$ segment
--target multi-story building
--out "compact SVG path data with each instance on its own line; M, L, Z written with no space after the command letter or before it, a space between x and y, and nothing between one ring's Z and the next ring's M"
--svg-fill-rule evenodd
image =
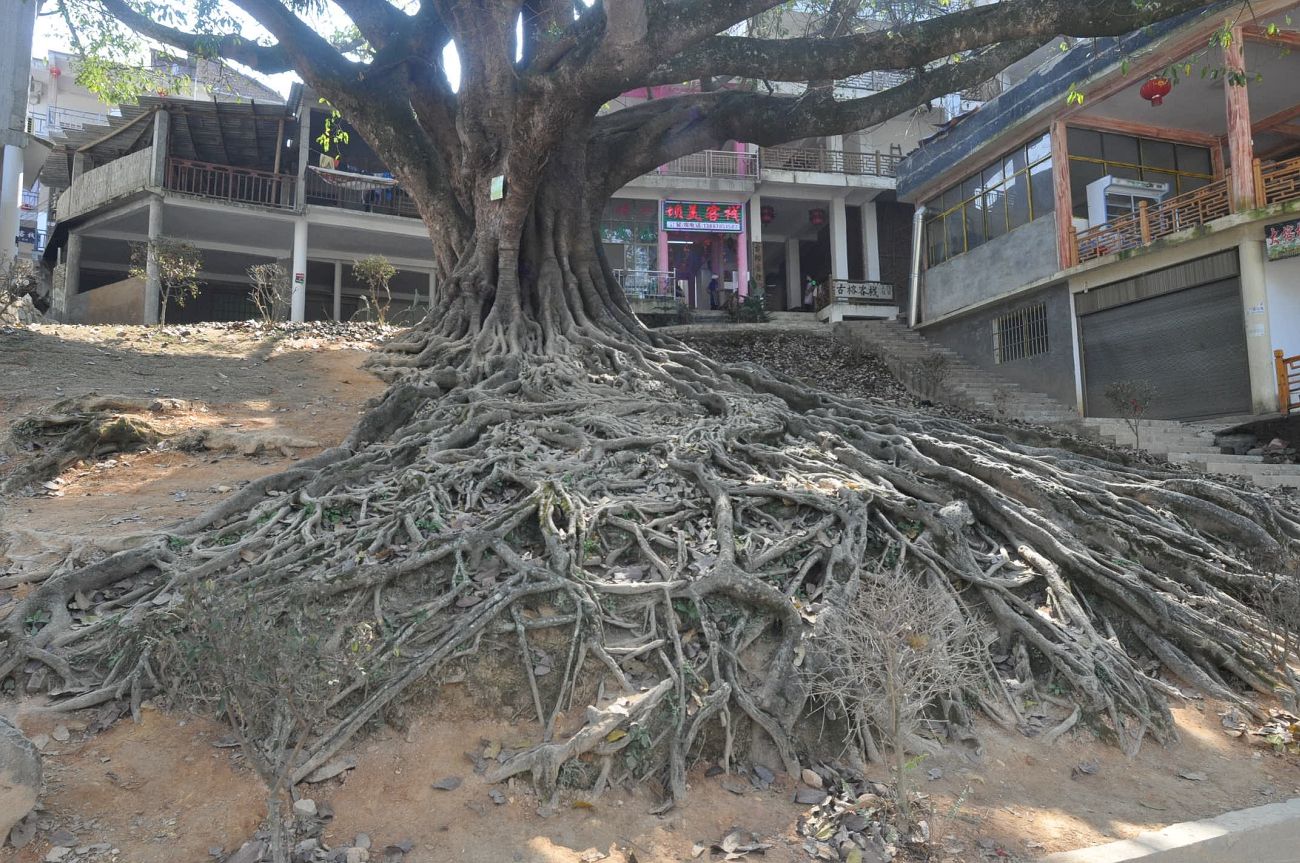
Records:
M1085 415L1114 416L1113 385L1144 380L1155 390L1148 417L1188 418L1271 412L1300 404L1300 107L1294 82L1300 73L1300 32L1292 24L1295 0L1265 0L1250 5L1220 4L1120 38L1087 41L1055 56L982 107L922 145L899 165L899 198L924 207L924 242L918 245L918 279L909 317L925 336L953 348L974 363L1074 406Z
M294 318L346 318L356 311L363 293L351 276L350 262L371 253L385 254L400 271L392 286L398 307L428 303L432 277L428 236L412 202L361 137L352 131L335 167L317 149L329 113L298 86L286 105L150 96L107 117L103 124L63 130L40 178L58 191L57 223L44 259L67 273L53 292L55 314L72 321L140 321L152 319L156 289L128 278L130 246L151 236L169 235L191 241L204 252L206 288L199 301L168 313L169 320L242 318L251 315L246 270L254 262L283 261L294 280ZM800 309L808 277L824 285L822 317L842 315L892 316L900 305L909 261L911 207L894 202L895 169L904 154L948 116L942 107L923 107L871 130L775 148L757 148L741 142L681 158L628 184L611 200L601 224L606 251L629 296L655 305L664 301L708 308L707 273L719 275L719 301L762 285L770 309ZM852 96L898 83L892 75L873 75L839 83Z

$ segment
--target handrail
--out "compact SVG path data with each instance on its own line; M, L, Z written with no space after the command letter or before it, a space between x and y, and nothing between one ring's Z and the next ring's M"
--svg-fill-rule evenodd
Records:
M865 176L894 177L903 157L879 152L867 153L812 148L766 147L760 150L762 171L782 170L829 173Z
M1227 179L1220 179L1204 186L1166 200L1152 207L1142 201L1137 212L1119 217L1107 223L1074 234L1075 262L1082 263L1116 253L1149 245L1157 239L1183 230L1201 225L1230 214L1231 208Z
M719 150L704 150L680 157L660 167L656 172L661 175L695 177L711 177L731 179L743 179L756 178L759 170L758 156L754 153Z
M296 192L296 180L292 175L280 174L253 169L229 166L170 157L168 161L164 187L172 191L231 202L255 204L272 207L293 209Z
M1300 157L1268 165L1260 165L1256 159L1257 196L1261 199L1260 207L1300 199Z
M389 178L312 168L305 177L305 204L317 205L413 218L420 218L418 207L408 193ZM355 182L349 182L348 177L356 177Z
M1300 355L1286 357L1281 349L1274 351L1279 410L1282 414L1287 415L1294 409L1300 408Z
M637 270L613 269L615 278L627 297L634 299L673 299L677 298L676 270Z

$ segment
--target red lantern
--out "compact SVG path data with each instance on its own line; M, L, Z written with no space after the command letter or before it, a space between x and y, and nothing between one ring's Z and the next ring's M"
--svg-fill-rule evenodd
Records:
M58 78L61 76L62 72L61 68L57 66L51 66L49 73L52 78Z
M775 212L774 207L765 205L760 208L760 217L763 224L771 223L775 218Z
M1143 84L1140 90L1141 97L1151 102L1152 106L1158 106L1163 104L1163 99L1172 91L1172 82L1165 76L1154 76Z
M825 210L821 208L814 208L809 211L809 220L812 225L817 226L825 225L827 215Z

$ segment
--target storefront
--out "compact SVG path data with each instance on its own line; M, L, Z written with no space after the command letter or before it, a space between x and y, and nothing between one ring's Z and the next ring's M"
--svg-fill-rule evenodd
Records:
M688 303L695 308L710 308L725 304L727 297L745 296L748 270L747 252L743 242L744 222L744 205L739 203L666 200L662 203L662 233L660 245L665 250L669 268L673 270L680 295L688 298ZM711 298L708 288L715 275L717 279L718 294Z

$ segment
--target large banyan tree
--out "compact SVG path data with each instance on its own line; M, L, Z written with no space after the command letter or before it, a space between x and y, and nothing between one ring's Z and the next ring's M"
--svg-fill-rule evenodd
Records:
M84 28L112 18L146 38L269 73L294 70L366 138L418 205L432 240L439 290L430 315L379 352L373 365L392 385L341 445L243 488L203 516L113 550L82 547L57 567L0 577L33 586L3 625L0 677L40 675L74 707L157 694L209 700L246 725L262 714L215 690L239 682L198 662L218 620L252 638L350 658L311 723L268 718L265 736L303 735L295 777L306 776L385 710L478 662L493 663L539 725L539 743L493 766L494 779L529 771L549 796L564 765L578 756L640 776L658 772L670 802L685 793L685 772L705 746L728 754L748 737L767 742L784 768L797 774L818 729L839 730L832 745L877 754L873 724L820 715L804 670L817 667L818 632L832 610L904 571L983 631L983 664L931 713L955 728L979 711L1010 727L1030 728L1026 704L1051 705L1052 723L1086 725L1128 748L1173 734L1168 702L1190 688L1240 702L1283 681L1271 624L1254 601L1279 573L1294 573L1300 514L1262 492L1200 478L1049 435L955 421L907 406L849 399L747 366L724 366L639 323L614 280L597 237L599 213L614 190L673 158L736 140L766 145L862 129L984 80L1055 37L1120 34L1203 5L1192 0L1007 0L971 8L946 3L880 27L861 27L861 0L833 0L805 35L750 37L744 23L779 6L775 0L412 0L333 0L353 26L332 41L308 24L320 0L229 0L186 6L140 0L63 0L69 22ZM860 99L837 100L831 81L874 70L905 70L905 83ZM620 93L696 81L695 91L604 111ZM458 86L449 81L442 53L450 42L459 58ZM273 658L275 648L246 645L231 661ZM231 13L257 22L265 38L241 37ZM493 201L491 179L501 175L506 193Z

